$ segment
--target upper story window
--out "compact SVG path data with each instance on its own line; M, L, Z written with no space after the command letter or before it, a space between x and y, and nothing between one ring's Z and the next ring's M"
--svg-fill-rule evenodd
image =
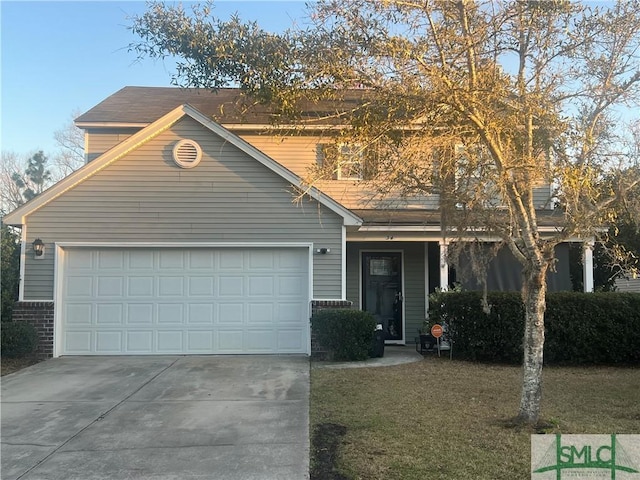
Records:
M363 150L361 146L356 144L349 145L347 144L339 144L337 148L338 152L336 166L336 176L338 180L363 180Z
M319 145L319 151L318 166L322 173L322 176L326 179L355 181L368 180L373 177L375 165L371 150L365 148L361 145L356 143L340 143L336 144L323 144Z

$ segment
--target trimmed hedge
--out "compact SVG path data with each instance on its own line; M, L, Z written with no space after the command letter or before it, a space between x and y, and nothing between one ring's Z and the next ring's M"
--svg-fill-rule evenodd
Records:
M36 328L31 324L24 322L2 322L0 326L0 337L1 355L4 357L14 358L27 356L33 354L37 347L39 340Z
M371 347L376 325L374 317L368 312L352 309L327 309L317 312L312 318L312 327L320 344L330 352L335 360L363 360L368 358Z
M545 345L544 358L545 364L640 364L640 294L607 292L601 293L553 292L547 294L547 308L545 318ZM451 292L435 294L430 297L430 316L438 321L448 322L454 343L454 351L459 358L494 362L521 363L523 354L522 342L524 329L524 309L519 292L490 292L487 299L492 311L486 315L481 308L481 292Z

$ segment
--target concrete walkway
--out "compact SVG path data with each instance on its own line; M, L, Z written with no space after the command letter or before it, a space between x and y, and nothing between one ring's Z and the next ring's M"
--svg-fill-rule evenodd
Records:
M350 362L340 362L318 361L312 362L312 368L321 368L334 369L351 368L380 367L397 365L422 361L424 357L417 352L412 344L405 346L386 346L384 352L384 356L380 358L373 358L362 361Z
M68 357L49 360L2 378L2 479L92 480L117 479L187 480L192 479L232 480L307 479L309 464L309 360L305 356L163 356L159 357Z

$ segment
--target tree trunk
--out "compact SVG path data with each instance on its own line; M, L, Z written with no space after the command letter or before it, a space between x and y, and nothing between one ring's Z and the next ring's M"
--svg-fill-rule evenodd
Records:
M544 317L546 306L546 277L547 265L543 263L537 265L525 274L523 289L523 299L525 310L524 353L523 366L523 384L518 418L519 422L531 424L537 423L539 417L542 392L542 376L544 337L545 333L544 324Z

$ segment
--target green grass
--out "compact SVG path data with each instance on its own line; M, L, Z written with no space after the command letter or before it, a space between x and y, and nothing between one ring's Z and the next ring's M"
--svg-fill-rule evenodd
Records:
M508 423L517 413L521 381L521 368L512 366L476 364L429 357L421 362L391 367L336 370L313 369L311 376L311 427L324 423L342 424L348 429L338 451L337 469L348 479L432 479L530 479L530 430L516 429ZM640 369L624 368L561 368L547 367L544 372L542 416L551 426L545 431L566 433L640 433ZM312 448L312 465L314 460L315 444Z

